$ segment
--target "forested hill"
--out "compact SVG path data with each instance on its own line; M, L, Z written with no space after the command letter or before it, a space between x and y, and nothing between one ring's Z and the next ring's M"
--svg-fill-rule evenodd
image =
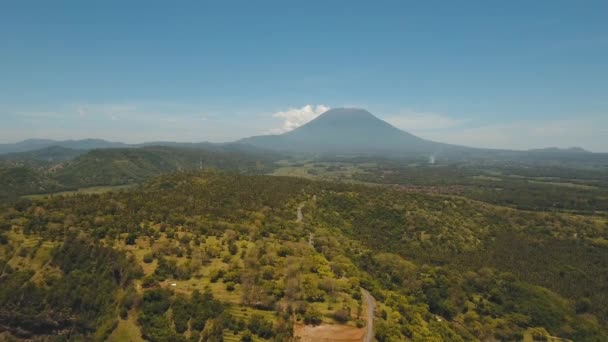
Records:
M0 323L7 336L40 339L54 334L73 339L94 340L206 341L239 340L290 341L303 334L303 325L341 324L354 331L364 325L362 287L376 298L375 334L378 341L443 341L548 339L550 335L580 341L608 341L608 264L608 222L600 217L518 211L451 196L409 193L380 188L290 178L196 171L160 176L130 190L91 195L57 196L46 200L21 201L0 213ZM303 208L303 222L296 222L297 207Z
M14 153L27 152L44 149L52 147L59 147L68 149L83 150L88 150L106 148L131 147L127 144L118 142L112 142L100 139L65 140L61 141L60 140L42 139L28 139L16 143L0 144L0 155L5 154L10 154Z
M258 150L252 150L235 146L200 148L186 148L155 146L138 148L120 148L92 150L84 154L80 153L74 160L42 161L36 157L43 152L27 152L8 156L0 161L0 199L13 198L28 194L48 193L93 186L130 184L140 182L150 177L177 171L211 168L236 171L246 173L266 173L273 168L277 155Z
M87 152L87 150L74 149L57 146L48 147L36 150L24 152L9 153L0 155L0 162L1 162L7 165L30 165L34 166L41 165L45 163L61 162L64 161L71 160Z
M108 149L94 150L65 164L62 168L57 170L54 177L63 183L81 186L122 184L132 182L137 182L152 176L175 171L182 171L209 168L232 170L241 172L260 173L266 172L271 169L272 157L265 155L259 155L237 151L230 151L153 146L136 149Z

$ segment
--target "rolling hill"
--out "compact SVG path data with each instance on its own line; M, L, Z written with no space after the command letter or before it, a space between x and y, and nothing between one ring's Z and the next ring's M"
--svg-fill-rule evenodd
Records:
M20 163L24 164L40 162L60 162L73 159L87 152L85 149L75 149L55 145L35 150L21 152L17 152L0 155L0 161L7 163L11 163L15 164Z
M31 151L43 149L55 146L72 149L89 150L103 148L109 148L128 147L128 144L117 142L112 142L100 139L65 140L61 141L48 139L30 139L15 143L0 144L0 154L14 153Z
M94 150L69 162L62 168L56 171L54 177L62 183L78 186L105 185L122 184L141 181L146 178L168 172L192 170L206 168L213 168L243 172L264 172L269 160L267 156L262 157L252 154L243 153L236 151L231 151L185 148L179 148L160 146L149 146L151 147L136 148L106 149Z
M273 162L280 156L273 154L235 145L225 147L215 146L211 148L183 148L160 146L150 146L138 148L116 148L92 150L73 159L54 163L36 163L32 158L25 162L11 159L0 165L0 199L17 197L23 195L44 193L103 185L120 185L140 182L150 177L166 173L211 168L235 171L242 173L266 173L274 167ZM12 154L21 158L27 156L33 158L42 152L35 151ZM57 148L64 152L64 148Z

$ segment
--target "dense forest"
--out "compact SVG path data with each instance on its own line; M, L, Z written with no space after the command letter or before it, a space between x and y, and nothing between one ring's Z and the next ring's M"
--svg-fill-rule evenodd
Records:
M377 341L452 341L546 339L556 336L577 341L608 341L608 222L604 216L526 211L484 203L454 194L420 193L391 188L273 176L260 176L214 171L177 172L157 177L124 191L94 194L60 195L4 203L0 218L0 330L5 338L73 340L226 341L290 341L302 336L302 326L339 324L358 332L365 324L365 303L360 290L367 289L376 298L375 331Z
M395 185L406 191L445 193L454 193L480 201L524 210L569 212L580 214L607 214L608 202L608 168L605 163L580 167L571 167L566 164L486 162L482 163L468 162L460 162L437 164L429 164L425 162L399 162L369 158L363 161L345 160L340 163L329 161L322 163L311 163L307 171L313 175L329 175L336 169L354 168L353 172L342 175L341 179L376 184Z

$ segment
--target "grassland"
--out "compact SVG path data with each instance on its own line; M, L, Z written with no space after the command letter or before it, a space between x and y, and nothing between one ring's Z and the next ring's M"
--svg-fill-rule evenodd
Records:
M137 313L133 311L129 313L129 314L127 319L120 319L116 327L108 338L108 342L144 342L141 331L136 321Z
M314 180L321 180L346 182L356 184L363 184L374 185L374 183L366 182L356 179L355 175L364 171L368 167L374 167L375 163L367 163L359 164L343 162L320 162L308 160L302 161L290 161L284 160L277 163L278 167L269 175L278 176L283 176L296 177Z

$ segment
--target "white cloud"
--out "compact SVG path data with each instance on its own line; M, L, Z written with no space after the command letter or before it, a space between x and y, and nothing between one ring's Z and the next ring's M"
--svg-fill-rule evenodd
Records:
M270 133L278 134L287 132L292 130L310 121L331 108L327 106L323 105L306 105L301 108L291 108L287 110L274 113L272 117L283 120L282 126L279 128L272 129Z

